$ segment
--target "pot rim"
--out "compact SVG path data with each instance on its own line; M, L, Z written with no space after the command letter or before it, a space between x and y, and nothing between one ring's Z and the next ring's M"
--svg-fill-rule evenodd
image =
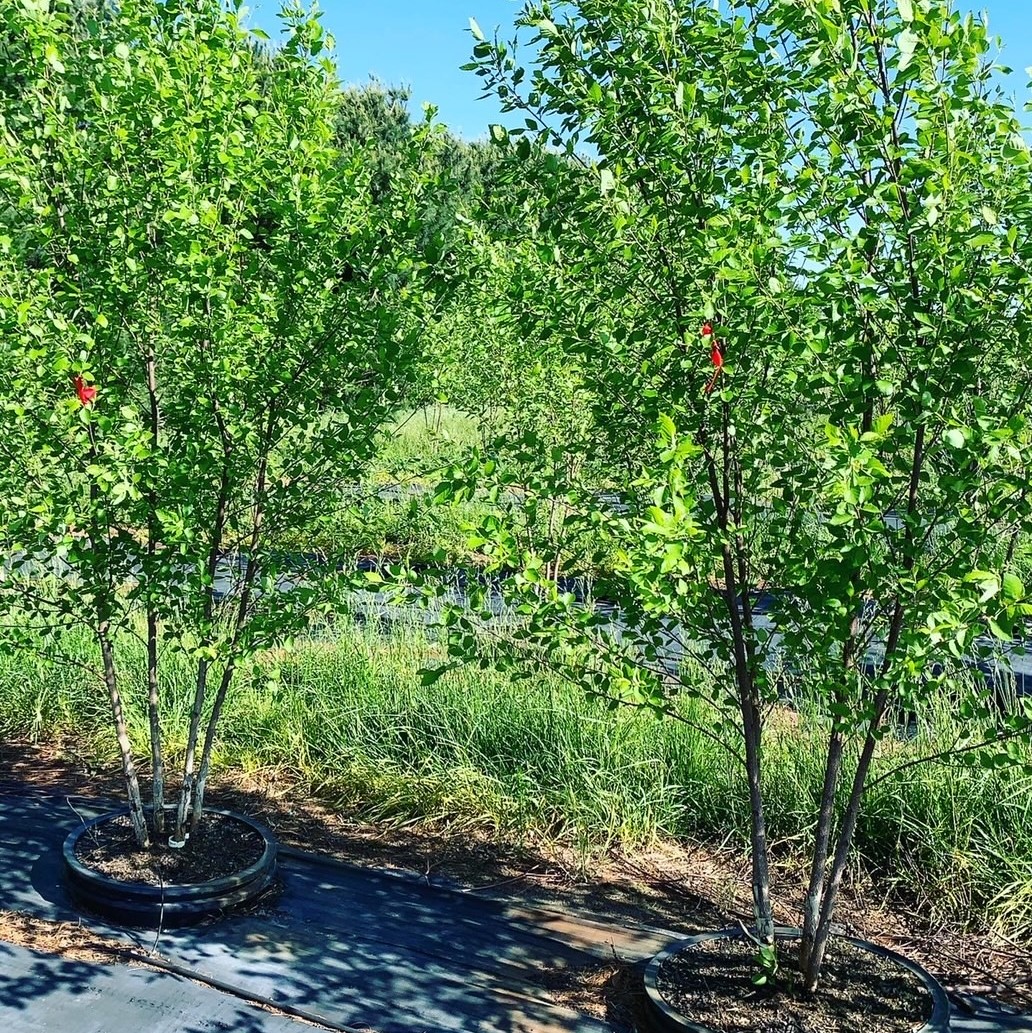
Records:
M190 899L196 896L214 896L231 891L261 876L274 861L277 850L276 840L271 831L259 822L238 812L217 808L206 808L205 813L223 815L249 827L260 835L263 841L262 853L254 863L236 873L204 881L158 886L134 880L117 879L92 869L78 859L74 850L80 839L96 826L131 813L129 807L107 812L82 824L68 834L61 847L67 869L78 879L102 891L123 895L128 898Z
M662 1027L680 1033L714 1033L713 1028L688 1019L662 997L658 987L658 974L663 963L673 956L709 940L743 938L742 930L735 928L728 928L684 937L676 941L650 959L645 969L643 980L649 1002ZM923 982L932 1000L932 1012L923 1025L915 1029L915 1033L948 1033L950 1020L950 1005L944 988L927 970L910 959L888 948L856 937L841 936L835 937L856 947L887 959L915 975ZM777 927L774 938L792 940L801 938L801 930L793 927Z

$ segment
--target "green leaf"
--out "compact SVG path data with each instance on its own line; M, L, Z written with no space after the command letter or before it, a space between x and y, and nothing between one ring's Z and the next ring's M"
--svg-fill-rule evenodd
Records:
M965 435L963 431L957 428L953 428L946 432L945 438L949 445L956 449L960 449L964 447L966 443Z
M422 687L428 687L434 684L445 675L456 668L459 664L453 663L443 665L431 668L424 668L419 671L420 680Z
M681 542L673 542L665 549L660 569L662 574L667 574L677 568L682 559L684 551L684 544Z
M478 23L475 18L469 16L469 29L474 39L478 41L484 41L485 37Z
M999 640L1004 641L1010 641L1012 637L1011 633L1000 625L997 620L990 618L988 622L989 629L993 636Z
M908 29L900 34L897 40L897 44L900 54L898 65L900 71L904 71L909 65L913 58L920 39L915 33Z
M47 44L44 55L46 61L53 69L61 75L66 71L65 66L61 60L59 50L52 44Z
M116 56L123 60L128 60L131 52L129 46L124 42L120 42L115 46L114 51Z
M912 0L896 0L898 9L901 18L904 22L911 23L914 19L914 14Z
M1026 594L1024 585L1020 578L1011 573L1004 573L1002 580L1002 587L1004 596L1010 601L1019 601L1024 599Z

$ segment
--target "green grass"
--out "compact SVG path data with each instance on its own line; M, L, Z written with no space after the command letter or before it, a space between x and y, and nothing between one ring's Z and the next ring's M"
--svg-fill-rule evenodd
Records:
M430 492L445 469L461 456L463 449L478 439L476 419L445 405L403 412L377 436L375 457L361 485L344 487L335 510L327 514L318 529L280 535L276 545L287 550L320 551L335 557L376 556L416 563L442 559L449 564L471 559L466 526L480 517L482 509L471 502L462 506L435 505ZM380 496L397 486L401 489L400 497Z
M420 409L399 413L394 422L380 433L377 440L377 458L370 476L372 480L384 481L415 477L430 478L457 459L465 447L476 443L480 437L480 428L476 418L447 405L434 405Z
M508 838L548 837L589 850L617 842L632 847L663 836L743 845L747 811L742 772L723 750L684 723L628 710L610 711L547 675L515 683L500 673L469 667L424 687L417 671L440 654L414 630L383 634L346 625L335 642L310 642L263 658L245 671L226 706L216 762L248 769L280 767L290 770L323 798L368 818L399 820L422 818L476 827ZM867 800L858 832L858 862L888 890L900 891L933 919L993 922L1013 933L1032 929L1032 779L1016 768L998 770L923 764L878 785ZM42 736L74 732L82 750L112 755L105 701L99 685L74 666L44 666L27 654L0 659L0 734ZM806 839L820 786L819 729L804 717L772 722L767 743L766 779L771 837L777 857L792 858ZM182 659L170 658L163 671L172 751L182 750L191 673ZM950 709L937 710L914 740L889 744L874 774L919 752L931 753L952 734ZM146 753L142 650L133 645L120 655L134 741ZM84 663L94 662L88 640L72 637L64 646ZM686 705L685 716L706 719L698 702Z

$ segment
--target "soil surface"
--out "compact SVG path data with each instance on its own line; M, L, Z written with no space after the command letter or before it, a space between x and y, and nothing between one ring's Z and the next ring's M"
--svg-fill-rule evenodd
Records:
M820 987L815 995L801 995L795 976L795 945L791 942L779 944L780 971L773 987L753 986L755 946L741 937L708 940L670 957L660 967L657 982L661 996L686 1018L711 1028L716 1033L870 1033L912 1033L929 1019L934 1002L918 976L886 959L840 940L832 940L822 971Z
M264 840L255 830L246 824L226 815L207 813L202 816L197 829L189 838L185 847L177 849L168 847L166 833L146 851L138 848L129 817L124 815L94 826L80 838L76 846L76 857L87 868L118 880L156 886L200 883L240 873L258 862L264 850Z

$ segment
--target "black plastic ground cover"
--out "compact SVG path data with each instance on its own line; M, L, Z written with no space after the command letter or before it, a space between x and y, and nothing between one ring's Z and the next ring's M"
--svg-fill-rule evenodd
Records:
M258 1008L244 1001L179 976L123 965L100 965L45 955L0 941L0 1027L7 1033L312 1033L313 1027Z
M188 925L252 900L267 889L275 877L278 845L269 830L246 815L210 808L205 813L226 815L249 827L262 838L263 852L254 864L236 874L196 884L161 886L127 882L109 877L82 864L76 854L78 843L99 824L130 813L126 808L106 813L82 823L68 834L62 848L66 879L72 899L109 920L132 926L155 927L161 925L168 927Z
M1032 1033L1032 1016L1015 1013L1008 1010L1001 1010L992 1003L979 999L969 999L953 995L954 1005L949 1029L951 1033ZM965 1006L966 1001L971 1003L970 1007Z
M361 869L350 870L291 858L280 863L281 890L269 903L212 923L155 933L128 930L87 917L90 928L162 955L204 979L219 980L250 995L293 1008L313 1021L376 1029L382 1033L567 1033L601 1033L620 1028L556 1004L544 987L550 970L596 964L610 952L601 933L592 928L580 944L559 936L555 929L512 915L508 905ZM0 792L0 905L59 920L76 920L80 917L66 893L61 873L61 843L72 825L96 816L99 811L82 801L37 797L12 798Z
M658 988L659 976L662 965L673 955L692 949L699 943L720 938L740 938L743 934L738 929L727 929L694 935L670 946L652 958L643 973L644 985L654 1021L659 1029L668 1033L712 1033L711 1027L689 1019L667 1001ZM923 968L900 954L869 942L853 938L846 938L847 942L859 948L888 959L917 976L924 984L932 1001L932 1012L927 1021L916 1033L949 1033L951 1009L947 996L941 985ZM796 939L801 935L797 929L783 928L775 933L779 939Z

